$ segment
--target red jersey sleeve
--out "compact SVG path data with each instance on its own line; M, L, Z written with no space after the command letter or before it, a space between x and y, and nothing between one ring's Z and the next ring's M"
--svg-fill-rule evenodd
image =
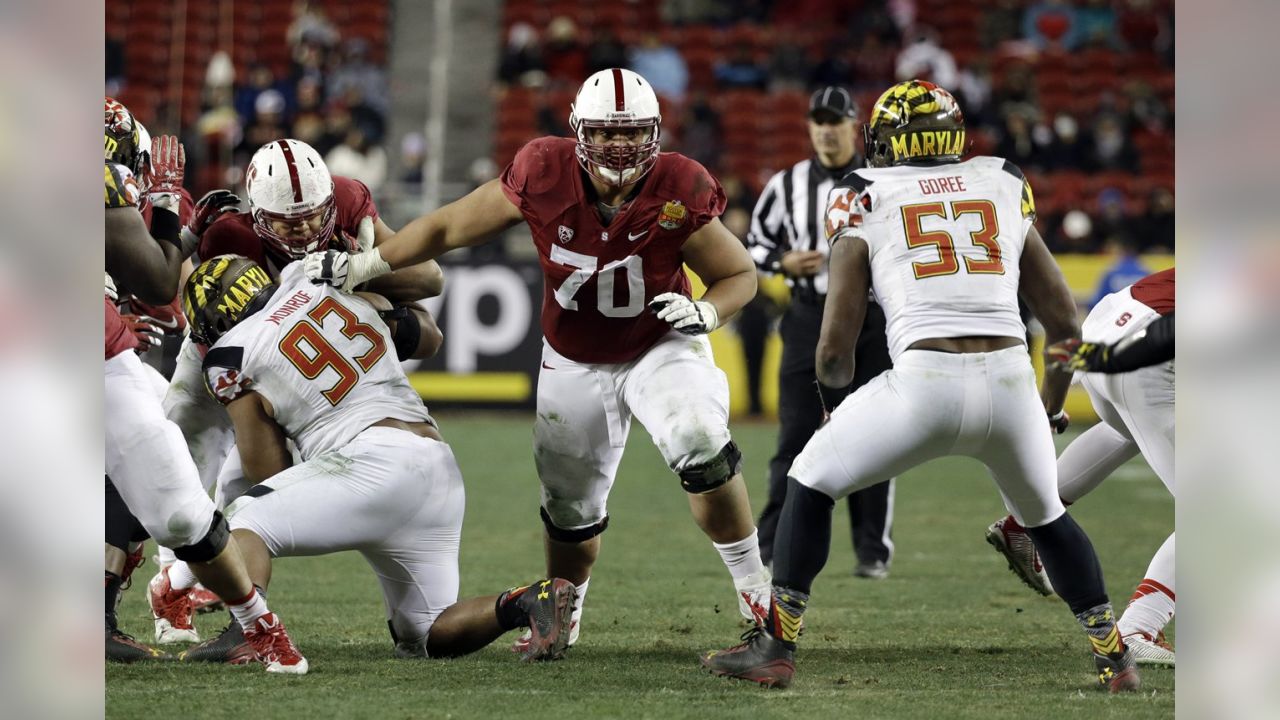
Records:
M1159 314L1164 316L1175 311L1175 267L1147 276L1133 285L1130 290L1131 296L1136 300L1151 308Z
M692 230L700 228L723 214L727 205L727 197L720 183L697 161L685 159L689 167L682 175L688 178L688 195L690 203Z
M367 186L359 180L340 176L333 176L335 198L337 210L337 225L351 235L356 233L359 223L364 217L371 217L376 221L379 215L371 193Z
M505 195L527 217L539 221L535 203L531 201L531 196L539 196L557 183L564 166L564 138L543 137L533 140L523 146L509 165L505 168L500 177L501 186Z

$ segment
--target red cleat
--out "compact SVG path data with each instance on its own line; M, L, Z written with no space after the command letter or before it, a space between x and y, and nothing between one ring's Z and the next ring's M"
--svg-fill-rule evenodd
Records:
M281 620L273 613L268 612L254 621L252 627L244 633L245 639L257 654L258 661L265 665L267 672L276 673L302 675L308 671L308 662L300 653L288 635Z

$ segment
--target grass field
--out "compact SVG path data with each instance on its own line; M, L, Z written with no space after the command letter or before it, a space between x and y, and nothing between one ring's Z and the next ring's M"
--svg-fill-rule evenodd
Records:
M890 579L879 582L853 579L847 515L838 507L831 560L816 584L798 657L797 681L789 691L769 691L704 675L696 664L698 651L734 644L740 631L729 577L715 552L689 519L686 498L643 430L636 424L611 500L611 522L587 600L581 641L563 662L525 666L506 649L513 634L474 656L452 661L394 661L377 582L356 553L277 561L270 599L312 665L305 678L267 676L259 667L184 666L173 662L107 668L107 717L382 718L602 717L651 718L1149 718L1174 716L1173 671L1146 669L1143 694L1113 698L1094 690L1088 645L1062 601L1038 597L1019 583L982 538L986 526L1004 512L994 487L977 462L955 459L933 462L909 473L897 486L895 530L896 556ZM467 480L468 500L461 554L462 596L488 594L540 576L542 566L538 489L530 452L530 418L523 416L452 416L440 418ZM1140 459L1126 466L1073 511L1098 547L1112 599L1120 609L1173 525L1173 501ZM774 425L735 425L756 510L764 504L765 468L775 441ZM151 626L143 589L155 565L144 564L120 611L122 628L148 640ZM225 622L225 613L197 619L202 638L214 635Z

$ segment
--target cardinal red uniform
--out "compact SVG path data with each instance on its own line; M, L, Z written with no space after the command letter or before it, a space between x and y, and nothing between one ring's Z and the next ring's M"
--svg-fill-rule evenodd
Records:
M589 195L572 139L549 137L532 141L523 148L502 175L502 187L510 201L520 209L532 233L544 273L543 332L550 346L570 360L587 363L619 363L637 358L671 330L669 325L648 311L648 301L665 292L690 294L690 284L683 270L681 247L691 234L724 212L727 198L718 182L697 162L676 153L662 153L637 192L610 223L604 224Z
M205 232L196 253L201 260L225 254L243 255L268 270L273 279L279 277L279 271L292 260L267 245L254 231L252 215L245 213L227 213L218 218ZM371 194L366 185L358 180L333 175L336 210L335 233L329 247L349 251L353 250L359 223L364 217L371 217L376 221L379 216Z
M726 196L717 181L698 163L676 153L664 153L611 222L604 223L591 195L587 177L578 164L573 139L547 137L528 143L501 175L501 183L507 198L521 210L532 232L544 272L543 328L545 340L537 394L537 418L534 429L535 461L543 488L543 511L554 538L560 531L579 531L574 537L587 537L603 529L607 497L615 477L633 415L647 428L670 467L678 473L713 462L730 442L727 424L728 390L724 374L715 366L707 336L684 336L649 310L648 301L665 292L690 293L681 248L691 235L724 211Z

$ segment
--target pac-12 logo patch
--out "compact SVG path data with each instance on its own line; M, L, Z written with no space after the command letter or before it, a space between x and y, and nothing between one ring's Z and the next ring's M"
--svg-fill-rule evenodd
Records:
M673 230L684 224L687 216L687 209L679 200L666 202L661 211L658 219L658 223L660 227L666 230Z
M575 234L575 230L564 225L559 225L558 230L558 237L561 243L567 243L571 241Z

